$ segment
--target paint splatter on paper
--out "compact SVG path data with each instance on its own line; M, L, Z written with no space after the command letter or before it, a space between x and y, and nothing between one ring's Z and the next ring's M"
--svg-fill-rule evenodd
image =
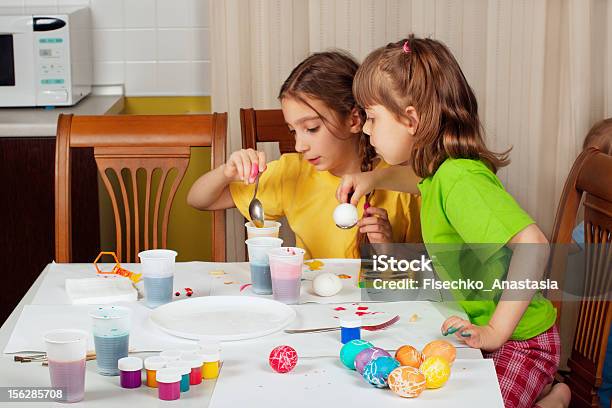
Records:
M324 265L324 264L322 261L318 260L310 260L312 261L307 261L303 263L307 266L308 266L310 271L316 271L321 270Z

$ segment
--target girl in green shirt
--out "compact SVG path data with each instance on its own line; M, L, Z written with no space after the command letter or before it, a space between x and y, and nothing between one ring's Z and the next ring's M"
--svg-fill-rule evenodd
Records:
M469 248L448 256L437 256L433 263L439 276L445 279L478 279L491 282L495 280L525 282L528 278L540 282L548 256L547 239L531 218L506 191L495 174L498 169L508 164L508 152L496 154L485 147L476 99L457 62L446 46L437 40L411 37L375 50L366 58L356 74L353 89L357 102L366 110L367 116L364 132L370 135L370 142L387 163L397 166L380 171L345 176L338 190L338 199L346 202L349 190L354 192L350 201L355 201L373 189L390 189L421 194L421 219L423 239L431 255L441 245ZM499 291L499 296L491 298L463 297L461 303L470 321L453 315L444 322L441 329L444 335L453 333L468 346L481 349L486 357L493 358L504 402L506 407L565 407L569 405L570 393L566 384L551 385L559 363L560 341L555 325L556 310L535 288L511 296L507 290ZM480 268L461 268L467 252L473 253L470 265L480 264Z

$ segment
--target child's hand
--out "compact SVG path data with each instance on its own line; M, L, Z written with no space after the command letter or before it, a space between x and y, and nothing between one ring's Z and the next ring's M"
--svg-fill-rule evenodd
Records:
M358 221L357 225L359 228L359 232L363 233L367 233L368 238L370 243L389 243L393 242L392 227L388 219L388 215L386 210L382 208L373 207L369 206L364 211L364 217Z
M252 149L242 149L231 154L224 166L223 172L225 177L233 181L243 181L247 184L253 183L259 173L265 171L266 167L266 157L264 152L256 151Z
M450 316L443 324L441 329L443 335L454 334L456 338L473 348L476 348L491 352L496 350L502 346L494 330L489 325L483 326L474 325L470 322L457 316Z
M365 195L371 193L376 188L377 180L377 174L373 171L368 172L363 172L344 175L338 188L337 187L336 197L339 202L344 203L348 202L349 194L352 192L350 203L357 206L360 198Z

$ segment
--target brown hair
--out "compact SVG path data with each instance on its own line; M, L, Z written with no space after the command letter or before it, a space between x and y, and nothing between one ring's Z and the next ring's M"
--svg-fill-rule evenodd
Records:
M597 122L590 130L585 138L583 145L583 150L593 146L605 154L612 155L612 118L608 118Z
M357 62L347 52L337 51L320 52L312 54L295 67L281 87L278 98L282 99L288 97L294 98L305 104L315 111L321 119L330 130L337 129L338 121L349 116L355 108L358 109L362 124L365 120L365 113L356 102L352 91L354 78L359 66ZM373 170L373 162L377 155L369 140L369 136L360 131L358 148L361 159L361 172ZM319 112L306 100L304 95L321 101L335 114L336 118L327 118ZM356 247L357 254L361 244L367 242L367 235L358 232Z
M433 175L441 164L448 158L482 159L495 173L499 168L509 164L508 151L498 154L487 149L483 137L484 132L479 118L476 98L459 65L448 48L441 42L431 39L422 39L411 35L407 38L377 49L367 56L356 74L353 89L357 102L364 107L380 104L394 114L398 120L405 116L405 107L413 106L420 117L411 153L412 166L416 174L423 178Z

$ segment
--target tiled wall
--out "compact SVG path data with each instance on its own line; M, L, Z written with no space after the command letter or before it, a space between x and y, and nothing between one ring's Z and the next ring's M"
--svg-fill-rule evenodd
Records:
M209 0L0 0L2 6L16 6L28 12L33 9L54 12L61 6L90 6L92 16L94 59L94 85L111 85L124 84L126 96L156 95L210 95L211 83L209 41Z

